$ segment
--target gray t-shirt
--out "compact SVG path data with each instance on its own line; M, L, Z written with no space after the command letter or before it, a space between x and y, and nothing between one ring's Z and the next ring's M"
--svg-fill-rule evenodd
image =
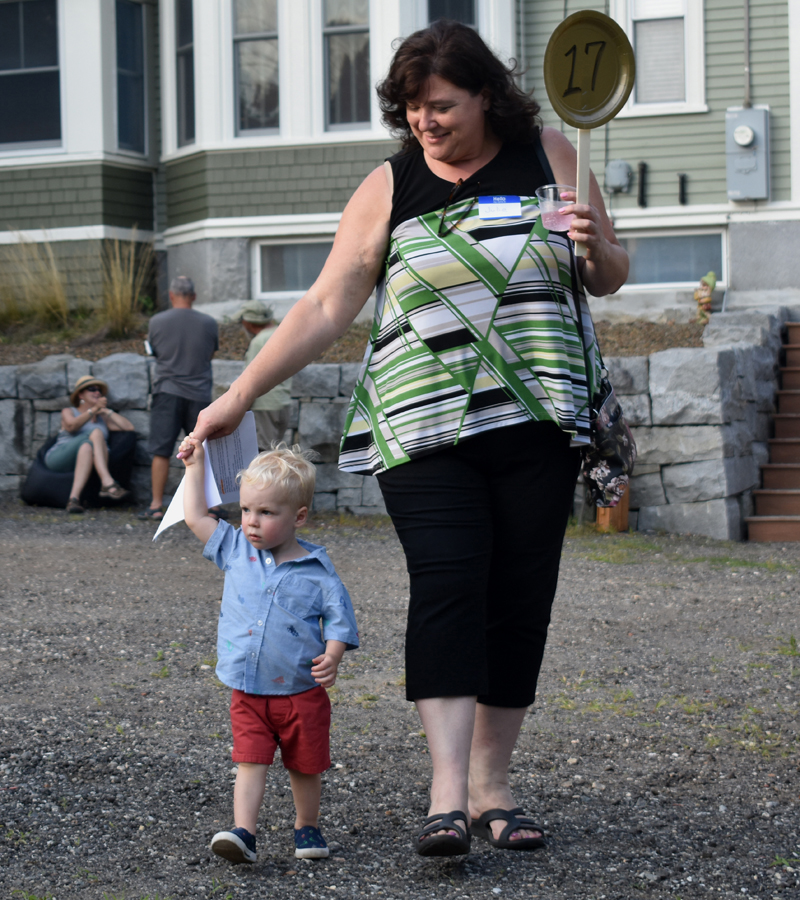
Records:
M153 393L165 392L193 400L210 401L212 390L212 376L211 359L218 346L218 325L212 317L193 309L173 308L152 316L150 321L148 339L156 360Z

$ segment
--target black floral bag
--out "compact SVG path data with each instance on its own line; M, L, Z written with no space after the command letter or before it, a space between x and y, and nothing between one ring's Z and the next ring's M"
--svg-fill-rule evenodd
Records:
M637 453L635 442L608 377L607 370L603 367L603 374L598 390L594 395L590 413L592 444L584 453L582 467L583 479L592 503L599 507L613 507L618 504L629 484L629 478L633 471Z
M614 507L619 503L628 486L637 455L636 445L631 431L609 379L600 355L601 369L601 380L592 398L590 413L591 445L583 452L582 473L588 496L592 504L599 507ZM591 385L591 369L583 330L580 299L575 293L577 274L574 255L570 247L573 290L573 298L577 315L579 332L584 354L587 380Z

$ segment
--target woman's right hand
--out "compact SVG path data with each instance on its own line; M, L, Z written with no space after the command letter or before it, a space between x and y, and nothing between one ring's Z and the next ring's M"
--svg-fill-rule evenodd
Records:
M249 406L235 391L229 390L215 401L208 407L201 411L192 433L192 437L200 444L205 440L218 438L232 433L240 424ZM194 451L190 445L184 452L182 447L178 458L185 459Z

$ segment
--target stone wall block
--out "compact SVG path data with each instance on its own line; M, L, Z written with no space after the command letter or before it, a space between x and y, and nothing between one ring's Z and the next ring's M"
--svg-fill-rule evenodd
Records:
M17 377L18 366L14 365L8 365L4 366L0 366L0 398L4 399L9 398L17 398L18 394Z
M761 349L751 345L738 345L730 348L733 352L736 362L736 374L740 399L746 402L754 401L756 397L756 380L755 373L757 352Z
M33 440L44 442L50 435L50 420L51 414L48 412L34 411L33 430Z
M352 395L361 367L361 363L343 363L341 366L341 372L339 390L339 395L349 399Z
M650 389L653 423L659 425L694 424L723 424L741 416L741 398L736 371L736 353L730 349L677 348L656 353L650 357Z
M365 476L341 471L336 463L321 463L316 466L317 471L316 478L316 490L320 492L330 492L345 488L361 488Z
M23 475L27 470L30 463L30 434L29 421L31 416L30 405L18 400L6 399L0 401L0 474L7 475Z
M339 396L339 390L341 378L341 369L340 365L310 364L292 377L292 396L302 398L306 397L313 398L333 398Z
M332 512L336 510L337 495L334 493L318 492L314 494L312 508L312 512Z
M630 494L629 503L631 508L637 509L643 506L658 506L667 503L664 488L662 484L660 472L646 474L634 474L630 481Z
M662 479L667 499L670 504L699 502L736 495L757 485L759 477L758 467L753 456L746 456L664 466L662 470Z
M106 382L109 386L108 405L118 411L130 409L146 409L148 404L149 382L146 358L135 353L116 353L97 361L92 365L92 374Z
M770 452L768 443L764 442L758 442L754 441L752 445L752 454L757 467L760 467L769 463Z
M145 357L147 371L149 382L149 390L152 392L155 381L155 376L156 362L155 357L151 356ZM213 365L213 359L212 361L212 367Z
M41 400L33 400L33 410L45 412L59 412L63 409L71 406L69 395L64 395L56 398Z
M629 395L620 395L619 399L625 418L630 426L648 426L652 424L651 404L649 395L645 394L633 394Z
M362 505L362 492L360 488L345 488L339 490L337 496L337 509L349 508L358 507Z
M214 399L218 398L228 390L233 382L241 375L245 367L244 361L228 360L212 360L213 386L213 391L212 395Z
M384 502L377 478L373 476L364 477L362 491L362 502L364 506L379 507L385 508Z
M703 426L639 427L632 429L637 446L637 468L641 465L658 465L687 462L698 460L720 458L726 455L727 446L725 429L721 426Z
M51 355L38 362L17 367L17 374L19 390L19 398L24 399L44 399L62 397L70 392L67 379L67 363L72 357L66 354Z
M346 405L338 403L308 402L301 405L298 427L298 441L305 449L313 449L321 455L321 462L335 462L338 457L338 449L343 429Z
M289 429L294 430L298 428L300 405L298 399L291 399L289 406Z
M134 461L136 466L147 466L148 470L151 465L152 459L146 448L145 443L141 440L137 440Z
M755 402L758 411L773 414L776 410L777 405L776 400L776 395L777 385L775 381L756 381L756 398Z
M753 347L751 355L751 361L753 376L756 382L763 381L777 385L779 374L779 369L780 359L779 354L766 347Z
M84 376L93 374L92 369L92 365L91 361L73 357L67 359L67 383L70 390L73 388L79 378Z
M738 499L729 497L697 503L683 503L639 508L638 527L640 531L663 531L672 533L695 534L707 536L715 539L738 541L742 535L742 519Z
M137 436L141 440L145 440L149 437L150 429L150 414L146 410L140 409L134 409L130 410L126 410L124 414L134 426Z
M609 373L609 378L615 390L618 395L637 394L647 393L649 388L649 365L647 356L640 356L636 357L611 357L604 360Z
M0 475L0 492L10 492L17 493L21 490L24 479L24 476L20 475Z
M781 330L782 322L780 316L754 310L725 313L715 313L703 332L703 342L705 347L716 347L738 343L755 344L769 348L775 356L781 347Z

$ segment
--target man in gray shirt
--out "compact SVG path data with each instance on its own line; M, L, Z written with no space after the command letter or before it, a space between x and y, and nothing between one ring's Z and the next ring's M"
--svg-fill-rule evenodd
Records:
M187 434L193 428L200 411L211 403L212 375L211 360L219 345L217 323L212 317L191 309L196 297L193 281L185 276L176 276L170 286L169 296L172 308L153 316L150 322L148 340L156 361L148 449L152 456L151 473L152 495L150 506L140 513L140 518L157 520L163 517L163 496L169 472L169 464L176 440L182 428Z

